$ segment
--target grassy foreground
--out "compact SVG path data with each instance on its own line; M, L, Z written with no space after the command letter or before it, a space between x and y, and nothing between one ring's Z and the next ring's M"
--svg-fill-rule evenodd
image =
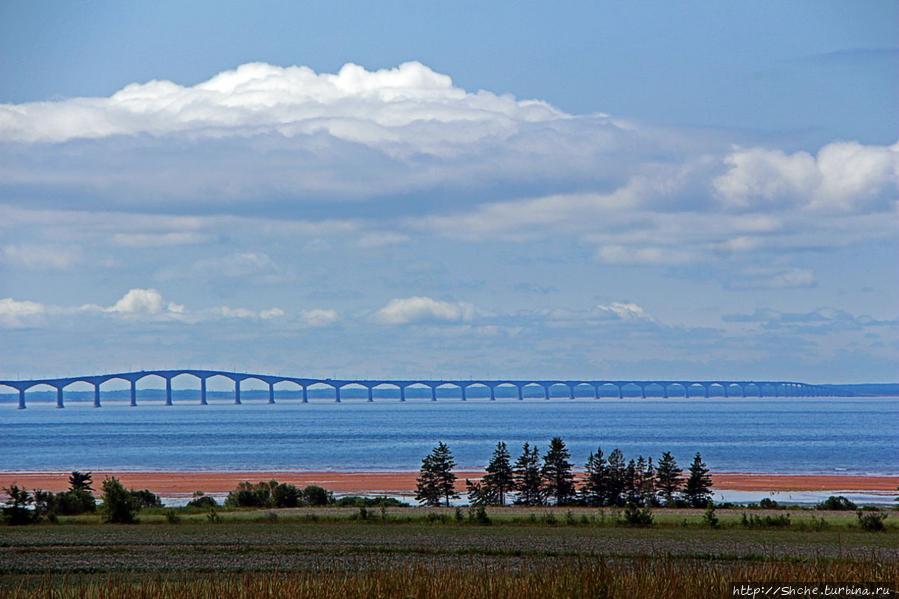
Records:
M644 597L676 598L729 596L730 583L743 581L878 582L897 588L899 577L899 535L894 528L876 534L853 528L845 515L825 513L826 526L792 529L746 529L735 524L716 529L701 526L698 513L658 510L654 528L619 526L608 513L599 519L596 511L539 510L531 516L518 510L491 511L491 525L456 520L453 510L403 509L359 517L359 510L290 510L222 513L223 521L215 523L204 515L185 516L176 524L143 512L141 525L103 525L90 518L74 518L61 524L0 528L0 597L94 598L132 597L154 599L190 597L380 597L453 598ZM722 520L737 522L737 517L722 510Z

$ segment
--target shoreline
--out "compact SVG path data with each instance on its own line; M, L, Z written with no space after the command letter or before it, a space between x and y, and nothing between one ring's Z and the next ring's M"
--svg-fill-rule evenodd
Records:
M338 493L411 493L415 491L417 472L393 472L263 471L200 471L196 472L104 471L93 471L94 488L98 491L104 478L115 477L127 488L148 489L158 494L175 495L189 495L197 491L212 494L228 493L243 481L256 482L274 480L299 486L317 485ZM851 491L899 496L899 476L748 473L712 473L713 489L718 491L779 492ZM70 471L0 471L0 489L16 484L21 487L59 492L67 489ZM457 476L457 489L464 490L466 478L475 479L484 475L483 471L458 471Z

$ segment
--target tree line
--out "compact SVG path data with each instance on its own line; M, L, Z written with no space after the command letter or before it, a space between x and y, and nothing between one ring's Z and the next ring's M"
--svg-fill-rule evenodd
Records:
M56 521L58 515L73 515L96 512L98 506L92 494L93 488L92 472L73 471L69 477L69 489L57 494L36 488L32 494L14 484L3 490L10 496L2 510L3 521L11 525L35 523L46 517L49 521ZM142 490L126 489L116 478L107 478L102 483L102 501L100 508L104 521L118 523L129 523L136 522L136 513L143 508L161 507L162 503L158 496L146 489Z
M698 451L695 455L686 477L670 452L665 451L655 465L651 457L626 460L622 452L617 448L606 457L600 448L590 453L579 481L574 473L570 453L561 437L554 437L542 458L537 447L526 442L514 463L504 442L498 442L482 479L474 481L466 479L467 497L472 506L506 505L509 497L515 505L539 506L546 505L625 506L655 507L660 506L706 507L711 500L711 476ZM441 442L423 459L416 487L416 499L422 504L434 506L444 503L449 507L451 499L459 497L455 489L456 477L453 471L456 463L447 445Z

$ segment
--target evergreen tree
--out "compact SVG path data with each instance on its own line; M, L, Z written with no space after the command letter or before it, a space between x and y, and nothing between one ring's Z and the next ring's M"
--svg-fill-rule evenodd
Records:
M538 447L530 448L529 443L524 443L522 455L516 461L513 470L515 489L517 491L516 504L531 505L543 505L542 481L540 469Z
M684 486L683 493L686 500L694 507L706 507L710 502L712 494L711 489L712 483L708 468L702 461L701 454L697 452L691 465L689 470L690 474Z
M680 486L681 475L683 471L679 468L675 459L670 452L664 452L658 464L656 472L656 486L658 495L664 498L667 505L673 505L673 494L677 491Z
M473 506L478 506L495 505L498 501L498 496L485 486L484 481L472 481L466 478L466 488L469 504Z
M544 489L547 496L551 496L555 498L556 505L563 505L574 496L574 488L572 466L569 460L571 455L560 437L555 437L551 440L549 449L543 459L543 465L541 471Z
M506 493L512 489L514 484L514 476L512 467L510 461L510 455L504 442L498 442L492 457L486 469L487 474L484 477L482 483L487 493L492 496L496 496L500 505L505 505L505 499Z
M440 504L441 499L445 499L446 505L450 506L450 499L458 496L454 488L456 476L452 471L456 464L449 449L444 443L440 442L423 460L420 475L417 481L416 499L424 504L436 506Z
M635 505L639 503L639 491L642 481L642 474L637 469L635 461L632 458L628 463L625 472L625 483L624 487L625 503L631 503Z
M652 457L649 457L643 475L642 497L644 506L652 506L657 505L657 502L655 494L655 481L656 475Z
M79 471L73 471L69 477L70 491L92 491L92 473L90 472L83 473Z
M604 505L608 480L608 468L600 447L595 454L591 452L585 465L585 471L584 481L581 491L581 495L584 501L587 505L596 507Z
M624 505L625 503L623 495L626 487L626 465L623 453L617 448L609 455L608 464L608 482L606 488L606 495L604 499L605 505Z

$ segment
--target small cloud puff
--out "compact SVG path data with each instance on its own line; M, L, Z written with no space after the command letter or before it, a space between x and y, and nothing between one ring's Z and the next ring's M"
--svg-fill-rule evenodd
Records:
M450 302L438 300L423 296L412 296L414 297L392 299L376 313L375 317L379 322L392 325L432 321L458 322L471 320L475 314L475 309L473 305L461 302Z

